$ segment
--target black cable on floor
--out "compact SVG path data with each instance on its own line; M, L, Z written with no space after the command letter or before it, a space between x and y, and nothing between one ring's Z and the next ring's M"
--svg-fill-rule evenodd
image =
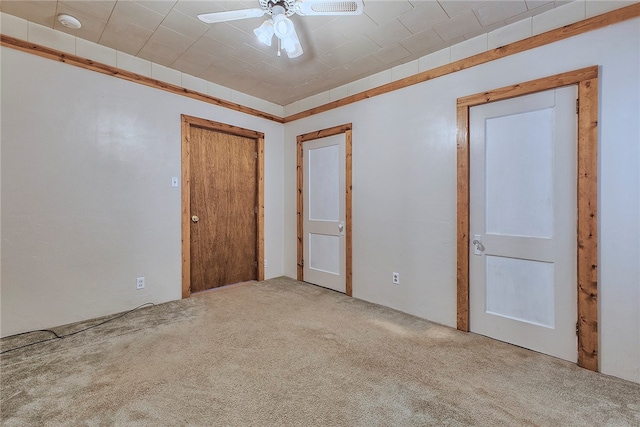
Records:
M153 303L145 303L133 309L113 317L105 320L99 323L82 329L74 332L63 335L58 335L55 331L48 329L36 330L24 332L8 336L2 338L2 340L19 336L24 335L30 334L38 332L46 332L50 333L54 335L54 337L38 341L0 352L2 354L14 351L23 348L42 343L54 340L66 338L88 330L102 325L122 317L129 314L134 311L146 306L151 306L156 305Z

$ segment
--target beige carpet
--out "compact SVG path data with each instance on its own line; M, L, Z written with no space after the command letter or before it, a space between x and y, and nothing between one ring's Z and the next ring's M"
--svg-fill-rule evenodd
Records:
M640 426L640 385L580 369L573 364L476 335L463 333L398 312L283 277L138 310L114 321L79 334L6 353L1 356L1 422L5 426L361 426ZM3 340L2 351L50 336L41 334ZM76 330L92 322L54 329L61 335Z

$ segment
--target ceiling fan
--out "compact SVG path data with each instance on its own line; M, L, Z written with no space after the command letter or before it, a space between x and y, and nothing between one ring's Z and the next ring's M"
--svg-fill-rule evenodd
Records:
M273 35L277 37L279 46L278 51L278 57L280 54L280 49L284 49L290 59L300 56L303 51L294 27L293 22L288 18L294 14L305 16L350 15L361 15L364 7L362 0L339 1L327 0L259 0L260 8L256 8L199 14L198 18L203 22L211 24L236 20L261 17L266 14L272 16L257 27L254 31L260 42L270 47Z

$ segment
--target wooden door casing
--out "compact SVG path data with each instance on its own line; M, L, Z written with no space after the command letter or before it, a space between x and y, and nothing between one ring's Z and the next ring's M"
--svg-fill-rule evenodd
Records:
M457 329L464 331L469 331L469 131L469 110L472 106L571 85L578 85L578 147L577 180L577 241L578 349L578 366L597 372L599 368L598 339L598 237L597 200L598 105L598 65L472 95L457 99Z
M243 281L264 279L264 166L264 137L261 133L203 119L182 115L182 259L182 293L184 299L194 292ZM192 222L192 215L198 216L198 222Z
M296 146L297 154L297 270L297 280L304 281L304 237L304 228L303 224L304 220L303 174L303 145L306 141L310 141L344 133L345 137L345 252L345 293L348 297L353 295L352 283L353 279L352 270L352 123L341 125L297 136L297 142Z

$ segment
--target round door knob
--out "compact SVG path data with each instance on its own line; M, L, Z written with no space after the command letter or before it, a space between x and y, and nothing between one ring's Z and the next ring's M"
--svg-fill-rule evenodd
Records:
M191 218L191 219L193 223L197 223L199 221L199 217L195 215L194 214Z

